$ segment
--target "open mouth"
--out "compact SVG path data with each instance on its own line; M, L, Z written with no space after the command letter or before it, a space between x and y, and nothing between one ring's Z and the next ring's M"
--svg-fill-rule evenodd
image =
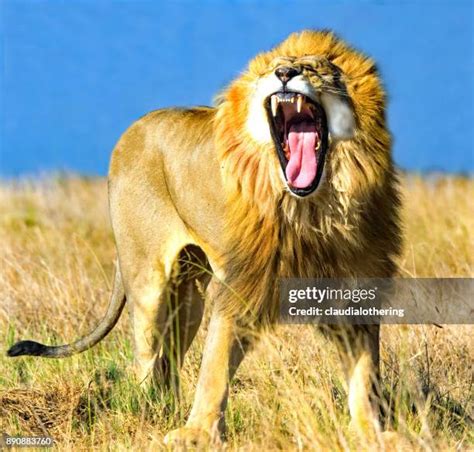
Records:
M295 194L302 197L309 195L318 187L322 174L328 143L328 132L326 115L323 108L319 104L303 94L295 92L281 91L273 94L266 99L266 109L272 135L277 151L280 163L289 189Z

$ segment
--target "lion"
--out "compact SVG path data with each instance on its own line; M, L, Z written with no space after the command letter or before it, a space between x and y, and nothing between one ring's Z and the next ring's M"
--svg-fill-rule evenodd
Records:
M128 300L133 320L136 375L141 383L154 382L162 388L176 388L179 369L202 321L205 299L212 299L212 312L193 406L185 426L167 434L164 441L172 445L195 445L204 441L218 441L225 433L225 413L230 381L248 350L255 344L256 333L277 320L279 277L392 277L397 271L395 261L401 246L398 181L391 155L391 140L385 117L385 94L374 62L329 31L304 31L293 34L271 50L257 55L242 74L217 96L215 107L175 108L151 112L134 123L121 137L112 154L108 181L110 213L117 250L115 283L106 315L93 332L69 345L47 346L31 341L20 341L8 351L9 356L29 355L58 358L82 352L102 340L114 326ZM348 401L353 424L361 431L373 431L378 421L376 385L379 359L379 329L378 325L332 328L329 333L335 338L348 381Z

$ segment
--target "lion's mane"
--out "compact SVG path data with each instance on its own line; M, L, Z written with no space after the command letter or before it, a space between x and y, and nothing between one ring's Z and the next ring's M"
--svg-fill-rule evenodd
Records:
M386 96L373 61L347 45L331 32L304 31L289 36L285 41L268 52L260 54L251 61L246 71L220 95L214 126L215 141L226 191L228 210L226 226L227 251L226 260L226 280L235 296L230 297L228 309L241 313L247 309L259 318L273 316L277 302L278 277L391 277L396 270L394 259L400 251L399 200L397 179L390 152L391 140L386 124L385 111ZM298 56L321 55L340 68L352 103L357 129L352 139L333 143L328 153L326 163L326 180L312 197L297 199L281 189L280 169L273 144L262 145L254 141L245 128L253 84L258 76L264 73L272 60L278 56Z

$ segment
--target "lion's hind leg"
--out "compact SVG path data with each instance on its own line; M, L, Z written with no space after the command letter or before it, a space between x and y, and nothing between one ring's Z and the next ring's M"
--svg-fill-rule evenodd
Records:
M155 369L158 365L167 321L166 293L169 281L167 273L159 266L154 268L150 265L143 265L140 273L129 282L127 288L127 297L130 302L130 309L133 332L134 358L134 368L137 379L140 384L148 384L152 382L157 373Z
M135 372L140 383L154 383L158 389L178 391L178 373L188 349L200 325L204 308L204 301L196 280L205 288L210 277L206 271L207 261L204 254L199 248L187 246L178 255L171 265L165 265L160 261L142 263L140 272L129 282L127 295L131 301L131 311L134 334Z
M167 322L161 355L155 369L158 374L158 379L165 381L167 385L171 387L175 393L179 393L179 371L183 364L184 358L200 326L204 311L204 293L211 278L211 271L206 257L203 251L197 246L189 245L182 249L175 265L175 270L170 283L166 301L167 307Z

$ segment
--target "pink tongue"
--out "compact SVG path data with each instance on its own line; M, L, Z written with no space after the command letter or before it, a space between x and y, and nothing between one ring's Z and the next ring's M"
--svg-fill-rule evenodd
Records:
M314 181L317 169L317 164L315 150L315 146L318 136L315 125L308 122L301 122L290 127L288 138L288 143L290 150L290 157L286 169L286 176L289 184L296 188L306 188Z

